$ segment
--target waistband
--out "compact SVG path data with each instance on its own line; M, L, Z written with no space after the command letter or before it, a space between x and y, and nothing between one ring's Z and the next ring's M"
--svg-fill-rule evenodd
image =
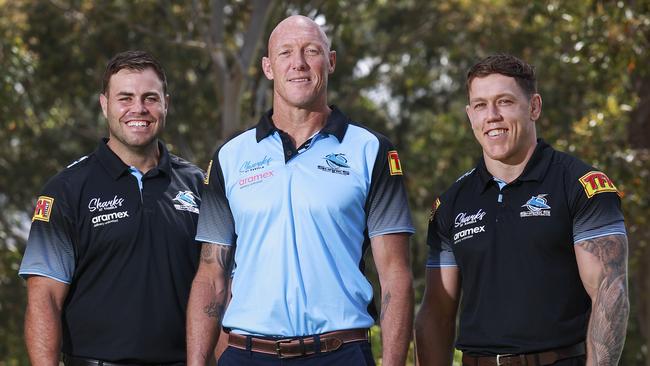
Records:
M329 332L321 334L302 337L293 337L278 339L273 339L230 333L228 341L229 345L239 349L262 353L266 354L275 355L279 358L289 358L305 356L320 353L331 352L336 350L346 343L361 341L368 341L368 329L352 329L350 330L345 330Z
M185 362L165 363L118 363L94 359L90 359L86 358L76 357L65 354L63 354L63 360L65 366L184 366L187 364Z
M481 356L477 357L463 354L462 361L463 366L541 366L550 365L560 360L585 355L585 342L580 343L567 347L550 350L538 353L521 354L517 355L513 354L508 354L493 356Z

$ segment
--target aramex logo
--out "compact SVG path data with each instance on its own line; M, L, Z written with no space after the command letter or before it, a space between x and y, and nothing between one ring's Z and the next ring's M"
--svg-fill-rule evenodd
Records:
M264 180L272 177L274 172L272 171L265 171L267 172L260 173L243 178L239 180L239 187L242 188L258 183L262 182Z

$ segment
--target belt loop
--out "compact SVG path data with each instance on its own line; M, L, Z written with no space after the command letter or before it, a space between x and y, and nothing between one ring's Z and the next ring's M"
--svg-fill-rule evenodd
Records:
M252 337L251 335L247 335L246 338L246 350L252 352Z
M304 338L299 338L299 342L302 356L306 355L306 350L304 342Z
M321 343L320 336L321 335L317 334L313 336L314 342L314 348L315 354L320 354L321 352Z
M522 365L523 366L529 366L528 359L525 354L520 354L519 357L520 361ZM533 366L537 366L537 362L536 364Z

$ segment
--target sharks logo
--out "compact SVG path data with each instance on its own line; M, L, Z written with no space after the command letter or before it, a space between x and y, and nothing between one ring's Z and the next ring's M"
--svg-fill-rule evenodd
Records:
M351 173L347 170L350 166L346 157L344 153L330 153L323 158L328 166L318 165L317 168L324 171L337 174L344 175L348 175Z
M347 164L347 159L344 154L340 153L336 154L332 153L325 156L326 163L332 168L334 169L341 168L347 168L351 167Z
M538 194L537 196L533 196L523 205L520 207L525 207L527 210L520 212L520 217L543 216L551 216L551 208L546 197L549 194Z
M175 202L174 206L177 210L186 211L192 212L198 214L199 212L197 201L195 196L193 192L189 191L179 191L173 200Z

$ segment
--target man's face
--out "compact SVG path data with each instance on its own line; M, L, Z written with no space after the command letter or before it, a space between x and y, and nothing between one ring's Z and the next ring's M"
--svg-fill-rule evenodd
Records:
M276 27L269 40L269 55L262 60L263 70L267 78L274 81L274 89L275 103L280 103L286 106L304 109L320 108L327 105L326 95L328 75L334 71L336 56L334 51L330 51L323 34L315 23L299 18L289 18Z
M107 93L100 95L100 102L104 115L108 119L109 134L110 138L109 145L116 153L127 150L135 152L142 151L156 143L156 138L164 128L168 102L168 97L164 94L162 82L153 70L148 68L142 71L123 69L111 76Z
M538 93L528 97L517 83L514 78L499 74L493 74L473 79L470 85L469 96L469 104L465 107L475 136L482 148L485 159L489 159L510 165L524 163L536 146L536 138L535 123L541 112L541 98Z

